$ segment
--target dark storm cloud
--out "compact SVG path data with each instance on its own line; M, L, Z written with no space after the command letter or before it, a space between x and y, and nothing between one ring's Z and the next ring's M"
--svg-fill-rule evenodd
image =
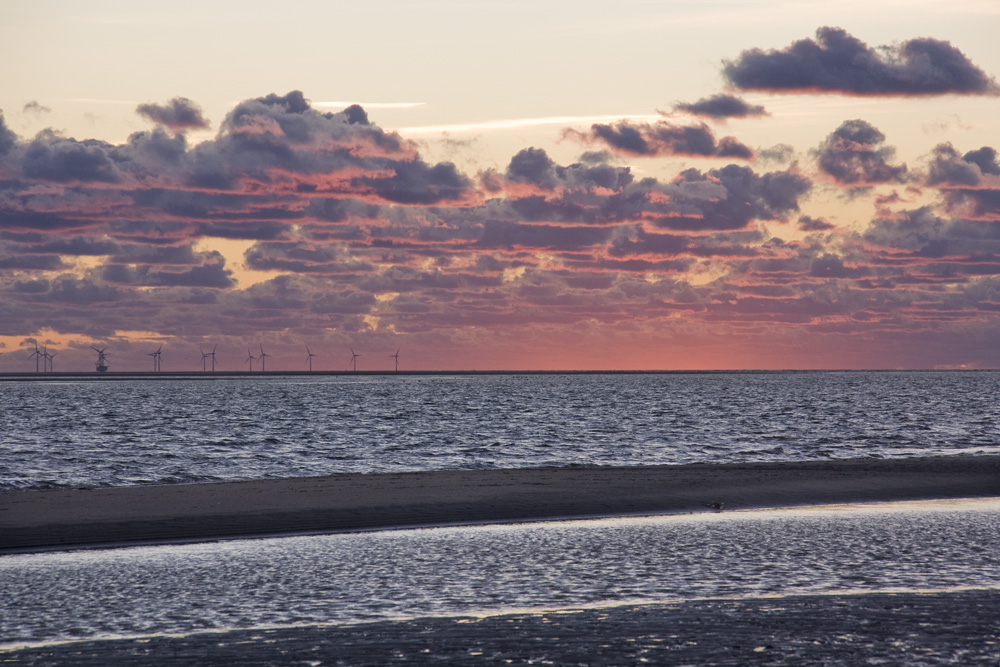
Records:
M964 160L977 165L983 174L995 175L1000 175L1000 164L997 151L991 147L983 147L977 150L967 152L963 157Z
M356 125L368 125L370 124L367 113L360 105L355 104L349 106L343 110L343 113L346 117L349 124Z
M822 27L817 30L816 39L799 40L782 50L753 49L742 52L736 60L724 61L723 74L737 88L745 90L767 90L777 92L812 91L835 92L862 95L906 95L923 96L949 94L1000 95L1000 85L948 42L929 38L912 39L897 45L873 48L839 28Z
M674 106L675 110L695 115L708 117L716 119L739 118L768 115L766 109L760 105L752 105L740 98L729 94L718 94L698 100L692 103L679 103Z
M363 109L355 105L337 113L321 113L311 108L301 92L293 91L284 96L270 95L240 103L224 118L218 139L198 145L191 153L192 168L189 172L189 184L206 189L235 189L241 180L250 179L268 186L280 179L298 179L293 189L300 193L321 193L328 192L366 194L397 204L427 205L460 200L472 190L472 182L451 163L428 164L418 155L414 144L369 123ZM316 182L309 179L351 170L354 175L346 182Z
M641 228L635 228L626 233L616 235L609 249L608 254L613 257L619 258L640 255L663 256L675 256L687 250L691 244L691 238L683 236L670 234L655 234L647 232Z
M101 272L101 279L108 283L141 287L196 287L221 289L233 287L235 283L231 271L225 268L223 260L192 267L183 271L160 270L149 265L131 265L113 264L105 266Z
M1000 175L1000 165L997 161L997 151L991 147L984 147L961 155L951 144L945 143L934 147L926 184L933 186L962 186L971 187L978 186L985 176L993 176Z
M945 218L940 216L930 207L922 207L918 209L896 212L891 216L875 218L863 235L864 240L888 252L916 258L950 258L956 260L970 261L976 258L993 257L992 263L996 265L996 257L1000 257L1000 227L995 222L960 218ZM992 273L1000 273L1000 268L994 266Z
M574 136L586 141L601 141L614 152L632 156L662 156L671 155L749 159L753 158L753 150L732 137L725 137L717 141L711 129L706 124L682 126L663 121L653 124L623 121L613 124L593 124L589 133L567 132L567 136Z
M704 173L694 169L688 169L681 173L673 184L683 193L685 186L719 184L724 188L725 196L720 198L715 197L700 201L695 199L687 200L693 215L681 216L665 216L655 221L662 228L698 230L734 230L744 228L751 220L768 220L781 219L788 214L799 211L798 200L810 191L812 184L806 177L790 172L771 172L761 175L746 167L735 165L728 166Z
M424 205L432 205L447 201L455 201L461 199L471 188L472 184L469 178L459 172L453 163L439 163L431 166L422 160L414 160L409 162L397 162L393 164L393 175L385 177L369 177L356 179L353 183L359 186L371 186L378 197L387 201L401 204Z
M885 135L872 125L862 120L850 120L843 123L838 129L831 133L817 151L819 168L834 178L840 184L856 187L863 187L883 183L899 183L905 179L907 172L906 165L890 165L889 161L895 153L892 147L884 145Z
M61 137L49 129L40 133L31 141L25 145L20 165L23 173L27 178L64 183L77 181L115 183L120 181L122 176L117 166L110 157L115 147L102 141L92 140L78 141L74 139Z
M629 168L610 165L597 161L575 163L568 166L557 165L544 150L532 147L523 149L513 156L505 172L507 180L518 183L529 183L548 189L560 187L599 187L611 190L618 190L632 182L633 178Z
M1000 189L952 189L945 192L945 197L949 211L957 215L965 215L977 219L993 221L1000 221Z
M627 168L604 165L557 165L542 149L526 149L514 156L503 177L510 183L530 185L542 189L522 193L516 187L507 189L504 203L494 208L492 217L518 221L578 223L607 225L645 220L660 228L687 230L724 230L741 229L751 221L780 219L798 210L798 200L811 189L811 181L791 171L775 171L760 175L749 168L733 165L705 172L689 168L671 182L662 182L649 178L637 181Z
M206 129L210 127L209 121L204 117L203 112L199 105L187 98L177 97L164 104L145 103L137 106L136 112L140 115L155 123L176 131L192 129Z
M225 118L220 129L220 135L233 141L244 140L249 150L255 146L265 152L281 151L282 144L294 146L322 140L342 140L349 139L362 140L380 149L385 153L399 153L411 150L396 133L388 133L367 122L367 116L362 108L354 104L341 112L322 113L312 108L301 91L292 91L283 96L270 95L241 102Z

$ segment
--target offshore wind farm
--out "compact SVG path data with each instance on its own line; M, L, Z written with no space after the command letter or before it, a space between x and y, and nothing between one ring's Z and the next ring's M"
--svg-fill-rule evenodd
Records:
M323 359L325 355L317 354L305 345L305 361L300 368L275 368L267 369L266 360L272 356L264 351L263 346L258 344L258 354L254 355L251 348L247 347L247 356L240 360L241 367L230 367L216 362L220 358L226 358L227 350L220 351L218 345L213 345L207 352L205 347L198 347L198 356L187 355L188 361L196 359L195 367L163 366L164 347L161 343L154 351L140 353L152 359L152 370L114 371L109 360L109 347L90 347L97 355L92 371L73 369L61 369L58 375L63 376L83 377L94 375L106 377L116 376L129 377L152 375L163 375L178 376L200 374L240 375L245 374L345 373L372 372L400 372L399 361L401 348L386 356L392 363L383 368L358 369L358 359L363 355L350 348L346 366L340 366L333 362L330 368L314 368L314 359ZM36 345L34 350L25 358L27 369L10 371L0 371L0 377L23 377L33 375L52 378L56 374L53 361L56 355L45 347L40 348ZM166 352L168 361L172 355L169 347ZM35 366L34 371L29 370L32 362ZM256 372L254 368L254 361L258 362Z

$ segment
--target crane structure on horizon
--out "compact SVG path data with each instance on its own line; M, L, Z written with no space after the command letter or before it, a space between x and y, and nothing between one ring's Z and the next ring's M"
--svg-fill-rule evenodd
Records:
M106 352L107 348L99 349L93 346L91 346L93 350L98 353L98 359L96 363L96 372L103 373L108 371L107 358Z

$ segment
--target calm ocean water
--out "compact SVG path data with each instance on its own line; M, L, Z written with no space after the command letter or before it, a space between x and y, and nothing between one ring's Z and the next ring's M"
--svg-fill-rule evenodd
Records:
M440 376L281 377L162 380L0 382L0 491L31 488L86 487L318 475L340 472L373 472L587 465L676 464L698 462L779 461L1000 452L1000 372L820 372L810 373Z

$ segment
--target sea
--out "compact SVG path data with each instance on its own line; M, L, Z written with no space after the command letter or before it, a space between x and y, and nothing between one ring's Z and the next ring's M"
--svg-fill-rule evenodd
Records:
M1000 452L1000 372L810 372L804 373L404 375L275 376L169 379L55 379L51 381L0 382L0 491L202 482L318 475L436 470L822 460L871 457L884 458Z
M291 376L40 380L0 382L0 496L28 489L79 488L425 470L825 460L1000 453L1000 372L856 372ZM0 660L7 651L105 638L172 637L258 628L306 628L430 617L482 616L692 600L780 598L784 596L908 592L1000 591L1000 498L492 525L429 528L0 556Z

